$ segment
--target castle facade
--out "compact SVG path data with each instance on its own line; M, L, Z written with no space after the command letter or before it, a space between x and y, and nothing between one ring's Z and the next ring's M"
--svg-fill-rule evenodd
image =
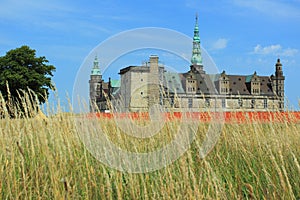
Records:
M224 71L218 74L207 74L203 65L201 53L198 21L196 16L196 23L194 29L193 45L190 69L186 72L182 73L177 73L166 71L163 65L160 64L158 55L151 55L148 62L140 66L129 66L120 70L120 80L109 80L106 83L102 78L97 57L95 58L94 65L91 72L89 84L90 86L90 112L105 111L115 108L116 111L130 111L135 112L144 111L148 111L151 106L158 104L167 110L178 111L190 110L191 111L235 111L239 110L250 111L280 111L284 110L284 83L285 79L280 59L277 59L275 66L275 73L270 76L263 76L259 75L255 72L249 75L234 75L228 74Z

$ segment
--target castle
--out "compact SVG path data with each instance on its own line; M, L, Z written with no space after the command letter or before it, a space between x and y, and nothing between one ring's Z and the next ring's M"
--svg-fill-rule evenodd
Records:
M111 80L110 77L107 83L102 78L97 57L95 58L89 81L90 89L90 112L105 111L117 107L119 111L131 111L133 112L146 111L153 105L158 104L168 110L179 111L187 110L194 111L219 111L217 110L230 111L242 110L251 111L280 111L284 110L284 84L285 78L283 74L282 65L279 58L275 65L275 75L267 76L260 76L255 72L250 75L232 75L228 74L224 71L218 74L207 74L204 69L201 53L198 21L196 16L196 21L194 29L193 46L190 70L184 73L179 73L169 72L165 70L164 66L159 63L159 57L156 55L151 55L148 62L141 66L129 66L120 70L121 80Z

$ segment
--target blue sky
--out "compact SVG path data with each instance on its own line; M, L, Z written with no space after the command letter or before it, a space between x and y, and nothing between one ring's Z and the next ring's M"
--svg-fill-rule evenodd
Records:
M115 35L127 30L146 27L157 27L171 29L192 37L196 11L199 16L199 24L201 44L212 58L220 71L224 70L229 74L252 74L255 70L260 75L271 75L274 71L276 60L279 56L283 65L284 74L286 78L286 96L292 105L298 108L298 100L300 96L299 81L300 70L299 66L300 60L300 0L214 0L208 1L200 0L148 1L94 0L86 1L80 0L76 1L62 0L2 0L0 8L0 55L4 55L8 50L25 45L37 50L37 55L46 57L57 68L53 80L58 90L57 94L63 106L67 104L67 96L72 96L73 87L76 75L86 58L94 48L102 42ZM134 64L148 58L137 57ZM186 71L190 68L183 65L181 71ZM100 66L103 58L99 54ZM167 60L162 61L168 65Z

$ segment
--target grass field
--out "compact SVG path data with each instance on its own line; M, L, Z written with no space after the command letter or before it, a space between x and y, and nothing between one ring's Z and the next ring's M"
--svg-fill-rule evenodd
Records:
M32 118L27 117L12 119L6 117L0 120L0 178L0 199L300 199L300 124L291 121L260 123L235 123L225 124L217 144L210 154L203 159L199 155L199 146L207 129L207 123L200 123L196 134L196 138L187 152L172 164L154 172L135 174L117 171L101 163L88 152L80 139L79 134L74 122L75 116L71 114L58 113L45 119L40 117ZM113 120L108 118L98 118L99 124L106 129L112 141L129 150L143 151L147 149L154 149L164 145L160 137L167 139L173 138L176 120L168 122L158 135L156 140L141 142L136 139L121 136L117 133L117 128ZM130 140L130 145L125 144ZM141 121L137 123L148 123Z

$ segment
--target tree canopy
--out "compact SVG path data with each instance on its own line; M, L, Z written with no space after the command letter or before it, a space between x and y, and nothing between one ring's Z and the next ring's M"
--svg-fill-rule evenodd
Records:
M49 95L49 89L53 89L54 87L51 81L51 79L56 68L52 65L48 64L49 62L44 56L38 57L36 55L36 51L27 46L20 46L22 47L8 51L5 56L0 57L0 91L5 100L9 100L8 99L9 94L13 99L18 99L20 91L28 91L28 89L32 90L37 96L40 103L44 103ZM7 84L9 87L10 95L8 92Z

